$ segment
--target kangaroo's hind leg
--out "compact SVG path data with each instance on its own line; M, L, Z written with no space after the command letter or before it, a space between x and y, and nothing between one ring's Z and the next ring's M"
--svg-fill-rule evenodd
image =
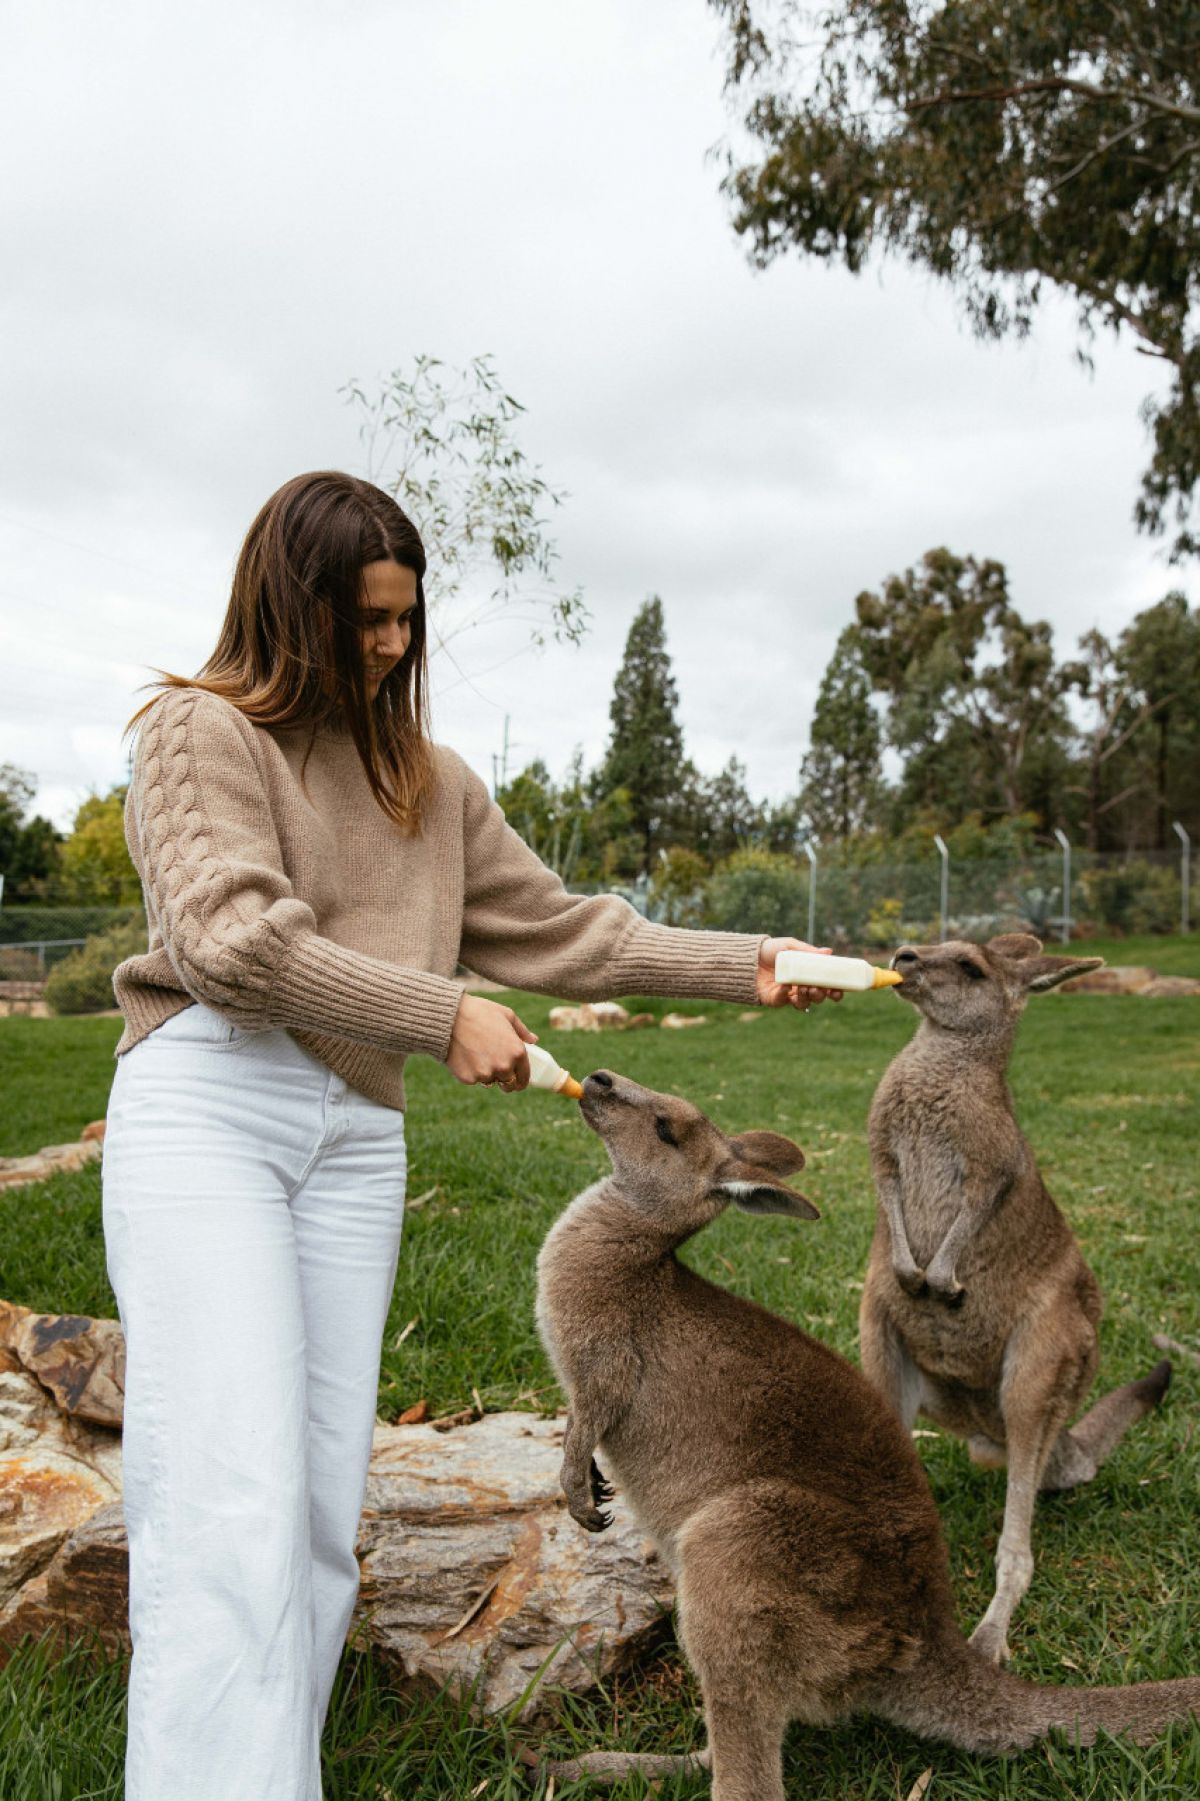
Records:
M783 1801L782 1744L788 1722L828 1725L848 1711L871 1680L911 1655L909 1608L901 1605L902 1624L884 1616L887 1605L874 1599L879 1563L886 1592L895 1560L889 1544L881 1555L871 1523L864 1524L856 1509L785 1480L763 1478L727 1491L705 1504L682 1527L677 1542L679 1562L678 1611L680 1638L702 1688L713 1773L713 1801Z
M1033 1507L1049 1461L1070 1416L1090 1384L1095 1367L1096 1345L1094 1328L1082 1316L1076 1321L1035 1316L1014 1333L1005 1351L999 1397L1004 1422L1008 1470L1004 1517L996 1558L996 1591L970 1641L978 1651L999 1665L1009 1659L1007 1632L1013 1613L1029 1587L1033 1571L1031 1540Z
M592 1752L567 1760L538 1762L537 1767L564 1781L577 1781L587 1779L599 1786L608 1786L624 1780L632 1774L639 1774L651 1781L682 1774L697 1774L711 1768L710 1754L706 1749L692 1754L675 1754Z

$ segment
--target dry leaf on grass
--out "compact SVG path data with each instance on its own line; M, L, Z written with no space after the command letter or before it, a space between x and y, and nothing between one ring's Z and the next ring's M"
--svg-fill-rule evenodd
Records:
M440 1185L435 1185L418 1196L405 1199L405 1210L409 1212L417 1210L427 1204L437 1196L441 1191Z

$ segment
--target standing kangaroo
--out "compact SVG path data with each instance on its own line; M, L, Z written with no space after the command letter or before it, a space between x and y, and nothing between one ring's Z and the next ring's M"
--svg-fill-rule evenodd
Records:
M967 1441L973 1461L1008 1468L1004 1521L998 1548L996 1591L970 1642L996 1663L1008 1659L1008 1624L1032 1577L1031 1516L1038 1489L1066 1489L1089 1480L1131 1424L1161 1401L1172 1374L1169 1362L1100 1399L1074 1427L1067 1426L1093 1384L1098 1360L1099 1288L1066 1221L1044 1187L1032 1150L1017 1124L1005 1075L1016 1027L1028 999L1103 961L1043 954L1038 938L1011 933L981 945L956 941L897 950L891 965L904 979L894 992L923 1015L917 1034L891 1063L876 1092L868 1122L872 1164L880 1202L860 1311L861 1356L865 1373L909 1430L918 1411Z
M599 1070L586 1079L580 1111L608 1148L613 1171L577 1197L551 1230L539 1256L538 1327L570 1401L561 1478L571 1515L591 1532L605 1529L612 1492L594 1459L597 1450L676 1575L680 1639L701 1683L709 1747L695 1757L594 1753L555 1767L565 1776L615 1779L637 1768L649 1777L710 1766L715 1801L784 1801L781 1746L789 1720L822 1724L860 1710L970 1750L1020 1749L1059 1726L1090 1742L1099 1726L1145 1738L1200 1707L1200 1678L1114 1689L1042 1689L995 1667L967 1644L955 1624L948 1558L936 1507L907 1429L855 1367L784 1320L704 1280L677 1260L676 1249L733 1203L749 1212L816 1217L816 1209L782 1179L804 1165L803 1153L787 1138L765 1130L728 1138L692 1106Z

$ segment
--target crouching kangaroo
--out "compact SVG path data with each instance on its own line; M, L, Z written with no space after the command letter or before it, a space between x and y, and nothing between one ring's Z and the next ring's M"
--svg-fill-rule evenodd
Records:
M1031 1149L1016 1121L1005 1076L1018 1020L1029 995L1047 990L1103 960L1044 955L1039 939L1010 933L981 946L963 941L899 949L891 962L904 981L893 991L923 1014L917 1034L890 1064L875 1095L868 1123L872 1162L880 1202L860 1311L863 1370L909 1429L918 1411L966 1440L975 1462L1008 1468L1004 1521L998 1548L996 1592L971 1641L993 1661L1008 1659L1008 1624L1032 1577L1031 1516L1038 1489L1065 1489L1089 1480L1132 1422L1158 1404L1171 1378L1170 1363L1102 1398L1073 1427L1068 1425L1096 1376L1101 1295L1068 1224L1045 1189Z
M565 1775L616 1779L638 1768L648 1776L711 1766L715 1801L784 1801L781 1746L789 1720L822 1724L860 1710L967 1749L996 1752L1024 1747L1057 1726L1090 1741L1101 1726L1147 1738L1200 1706L1200 1678L1112 1689L1042 1689L995 1667L969 1646L955 1624L947 1554L937 1510L908 1432L889 1405L846 1360L780 1318L702 1279L677 1260L676 1249L733 1203L748 1212L816 1217L815 1207L783 1181L805 1161L791 1140L765 1130L728 1138L693 1107L599 1070L585 1080L581 1112L609 1149L613 1172L579 1195L553 1227L539 1256L538 1326L570 1401L561 1478L571 1514L591 1532L605 1529L611 1491L594 1458L597 1451L676 1574L679 1636L701 1683L709 1746L695 1758L595 1753L556 1767Z

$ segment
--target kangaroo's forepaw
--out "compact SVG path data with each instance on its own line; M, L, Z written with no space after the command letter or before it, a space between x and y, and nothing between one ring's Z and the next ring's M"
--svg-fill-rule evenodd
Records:
M952 1310L963 1306L967 1290L952 1277L947 1284L943 1285L928 1280L928 1291L930 1296Z
M909 1266L894 1266L896 1279L902 1290L912 1298L923 1298L928 1292L928 1288L925 1271L913 1265Z
M988 1620L986 1614L969 1637L969 1642L978 1653L998 1667L1009 1663L1011 1655L1004 1628Z
M599 1533L608 1529L613 1524L613 1513L595 1506L578 1508L571 1507L572 1517L589 1532Z
M613 1500L615 1493L615 1489L605 1478L593 1458L590 1467L590 1480L592 1500L597 1509L605 1503Z

